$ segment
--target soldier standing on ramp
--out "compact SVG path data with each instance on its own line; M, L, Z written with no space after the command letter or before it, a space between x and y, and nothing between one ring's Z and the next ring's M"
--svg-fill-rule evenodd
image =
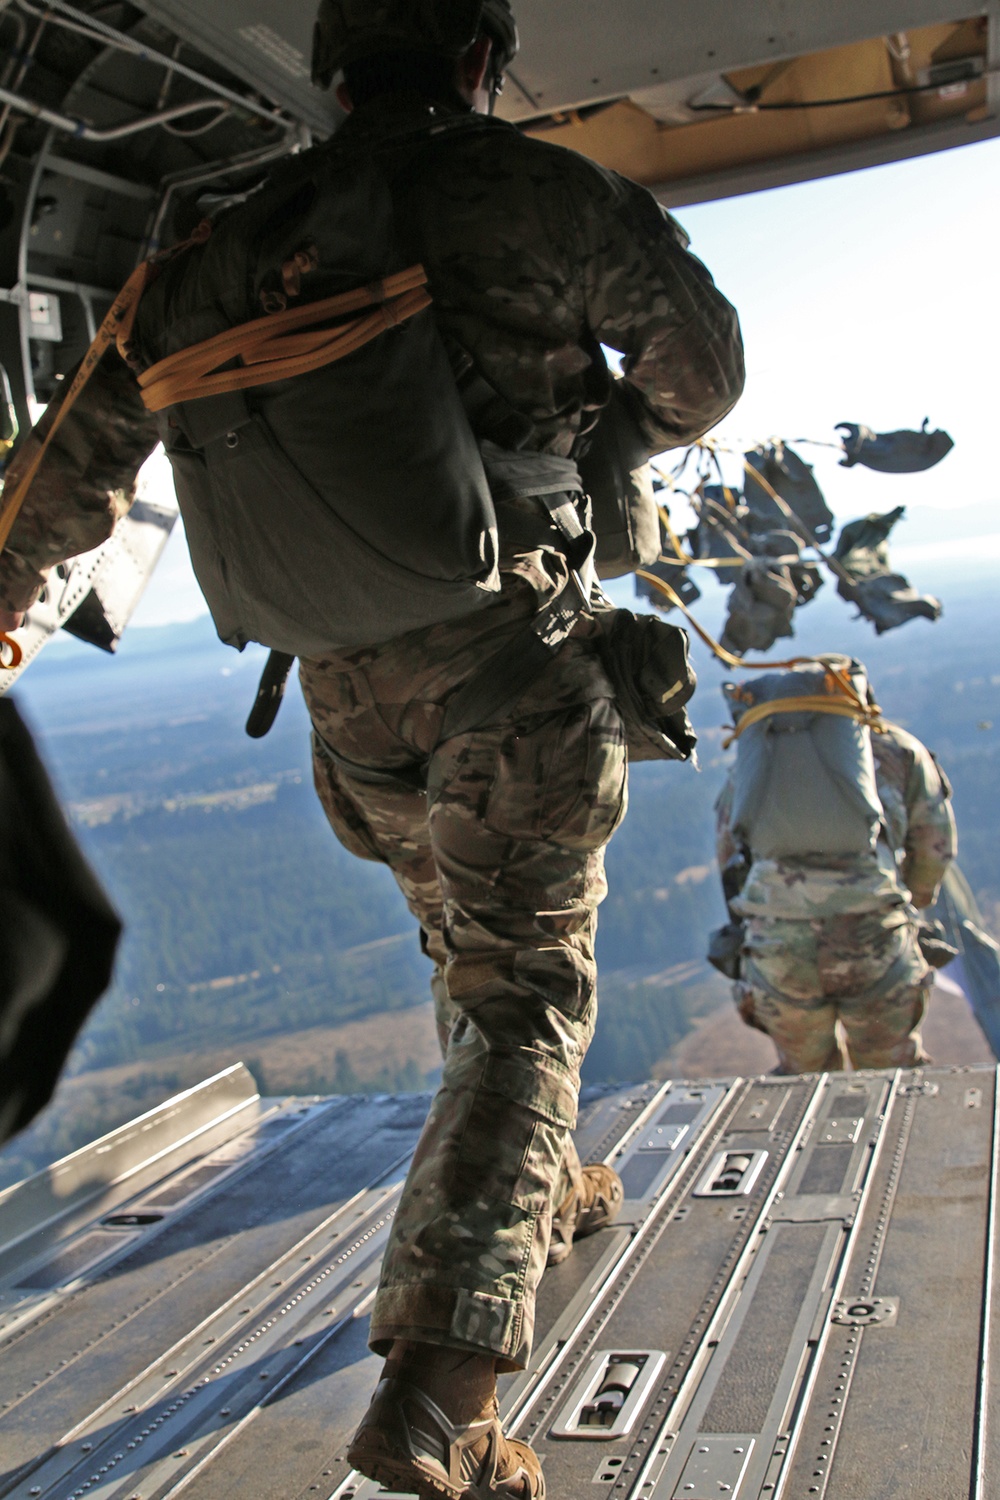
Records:
M848 1056L854 1068L908 1067L927 1061L919 1033L932 976L921 950L922 925L914 908L930 908L957 844L948 783L931 754L913 735L880 719L859 662L831 657L724 687L738 735L737 761L717 802L717 854L730 913L735 920L713 938L713 961L735 980L734 993L743 1020L768 1034L778 1050L780 1072L788 1074L843 1069Z
M157 439L144 407L159 411L194 563L223 640L257 640L301 659L301 684L313 719L316 787L337 837L357 855L389 864L438 967L439 1020L448 1045L443 1078L403 1190L372 1315L371 1346L388 1357L383 1379L349 1454L354 1465L391 1487L429 1497L542 1496L545 1487L533 1451L504 1437L495 1411L496 1372L523 1369L530 1356L534 1299L557 1213L556 1258L615 1213L622 1189L608 1168L581 1170L567 1147L596 1010L595 911L606 890L602 852L626 808L626 741L591 604L592 538L573 454L611 391L601 343L625 355L623 394L647 455L691 442L722 417L743 389L742 347L736 317L674 223L647 192L569 152L528 138L489 115L518 41L508 0L323 0L316 32L314 77L327 87L338 73L349 119L330 143L283 167L147 288L124 345L144 395L104 362L49 454L0 563L0 624L11 628L42 587L45 569L107 535L141 455ZM321 295L325 307L376 306L374 319L301 333L300 310ZM350 343L399 322L344 362L321 368L324 341ZM428 339L422 378L391 392L414 340ZM446 481L456 489L469 524L460 537L441 498ZM328 245L348 246L354 279L329 268ZM456 471L462 411L474 437ZM295 327L273 359L260 341ZM317 373L278 379L301 358ZM438 567L434 537L459 560ZM419 310L424 270L435 313ZM403 436L414 459L395 462Z

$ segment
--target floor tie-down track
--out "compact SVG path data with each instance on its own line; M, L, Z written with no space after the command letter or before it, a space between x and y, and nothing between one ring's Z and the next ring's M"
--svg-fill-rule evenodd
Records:
M552 1500L831 1500L984 1497L999 1492L1000 1419L990 1378L997 1171L996 1073L958 1070L653 1085L604 1094L583 1111L580 1144L585 1157L610 1159L624 1177L627 1199L620 1223L586 1241L542 1282L533 1370L503 1383L508 1428L537 1447ZM0 1205L0 1496L29 1500L236 1500L371 1500L378 1490L349 1469L342 1454L378 1375L364 1337L381 1254L426 1102L422 1097L259 1102L246 1075L235 1069L217 1100L196 1094L197 1118L155 1122L120 1161L112 1150Z

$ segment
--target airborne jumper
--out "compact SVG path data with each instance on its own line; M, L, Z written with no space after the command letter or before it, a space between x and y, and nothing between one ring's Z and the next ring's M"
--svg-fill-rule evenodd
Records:
M910 1073L645 1086L596 1098L585 1120L580 1149L621 1173L626 1200L618 1223L594 1236L543 1282L535 1359L502 1393L508 1433L533 1444L553 1496L588 1491L671 1500L819 1495L988 1494L997 1443L989 1404L998 1137L994 1074ZM1 1198L5 1352L0 1433L8 1461L0 1492L41 1498L314 1493L347 1500L374 1493L344 1457L375 1376L361 1346L375 1278L425 1099L260 1102L238 1068ZM169 4L106 18L81 7L14 0L0 14L18 35L4 89L19 255L7 298L18 319L18 347L3 346L14 424L26 431L30 388L44 400L81 354L89 327L143 251L190 229L213 200L233 201L255 186L260 168L336 118L316 105L301 76L305 42L277 8L192 16ZM993 133L995 18L944 24L893 5L890 34L871 43L853 9L809 26L744 32L702 8L678 50L660 7L635 6L637 30L598 39L576 24L549 5L537 31L560 21L573 45L518 75L514 111L531 134L573 146L679 200L832 170ZM63 623L107 646L120 635L136 591L113 603L116 568L110 551L66 566L28 628L29 652ZM132 227L112 243L84 235L91 192L106 214L133 207ZM232 137L214 161L207 154L216 131ZM337 1168L318 1185L317 1155ZM953 1275L941 1291L945 1241Z

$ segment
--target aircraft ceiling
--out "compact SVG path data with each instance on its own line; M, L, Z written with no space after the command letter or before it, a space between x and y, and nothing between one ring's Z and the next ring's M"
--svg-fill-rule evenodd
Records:
M523 45L500 109L504 116L631 174L671 203L688 202L792 181L963 143L996 133L992 116L1000 94L990 68L1000 64L1000 2L957 13L940 0L793 0L736 5L729 0L621 0L611 9L605 0L518 0L517 12ZM332 96L317 93L308 83L312 4L292 6L271 0L141 0L145 11L276 99L319 133L335 126L341 114ZM798 107L798 103L897 92L899 97L836 106ZM763 90L755 113L744 108L744 89ZM610 111L599 125L589 116Z
M318 132L325 133L335 127L344 114L331 94L313 88L310 81L311 36L316 6L309 0L298 0L291 4L284 0L141 0L143 11L178 35L189 38L201 51L238 73L244 80L295 113Z
M729 0L620 0L613 10L602 0L524 0L518 7L523 45L503 111L530 131L581 151L645 183L668 205L690 203L870 165L983 139L1000 131L1000 7L995 0L974 9L948 8L944 0L797 0L735 5Z
M603 0L521 0L516 6L523 47L514 71L530 95L530 106L535 113L584 105L595 100L626 95L654 84L780 60L955 18L955 10L943 0L836 0L760 0L739 4L724 0L618 0L612 8Z

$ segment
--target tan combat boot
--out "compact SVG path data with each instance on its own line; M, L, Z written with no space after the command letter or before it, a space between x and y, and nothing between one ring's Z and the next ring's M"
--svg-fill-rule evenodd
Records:
M582 1168L582 1182L571 1189L554 1213L547 1265L552 1266L562 1263L571 1253L574 1240L590 1234L613 1222L620 1211L624 1198L624 1191L620 1176L605 1164L590 1164Z
M492 1357L425 1344L397 1340L385 1364L374 1398L348 1450L348 1461L359 1471L391 1491L417 1495L426 1500L544 1500L545 1487L538 1458L528 1445L505 1438L498 1415L495 1368Z

